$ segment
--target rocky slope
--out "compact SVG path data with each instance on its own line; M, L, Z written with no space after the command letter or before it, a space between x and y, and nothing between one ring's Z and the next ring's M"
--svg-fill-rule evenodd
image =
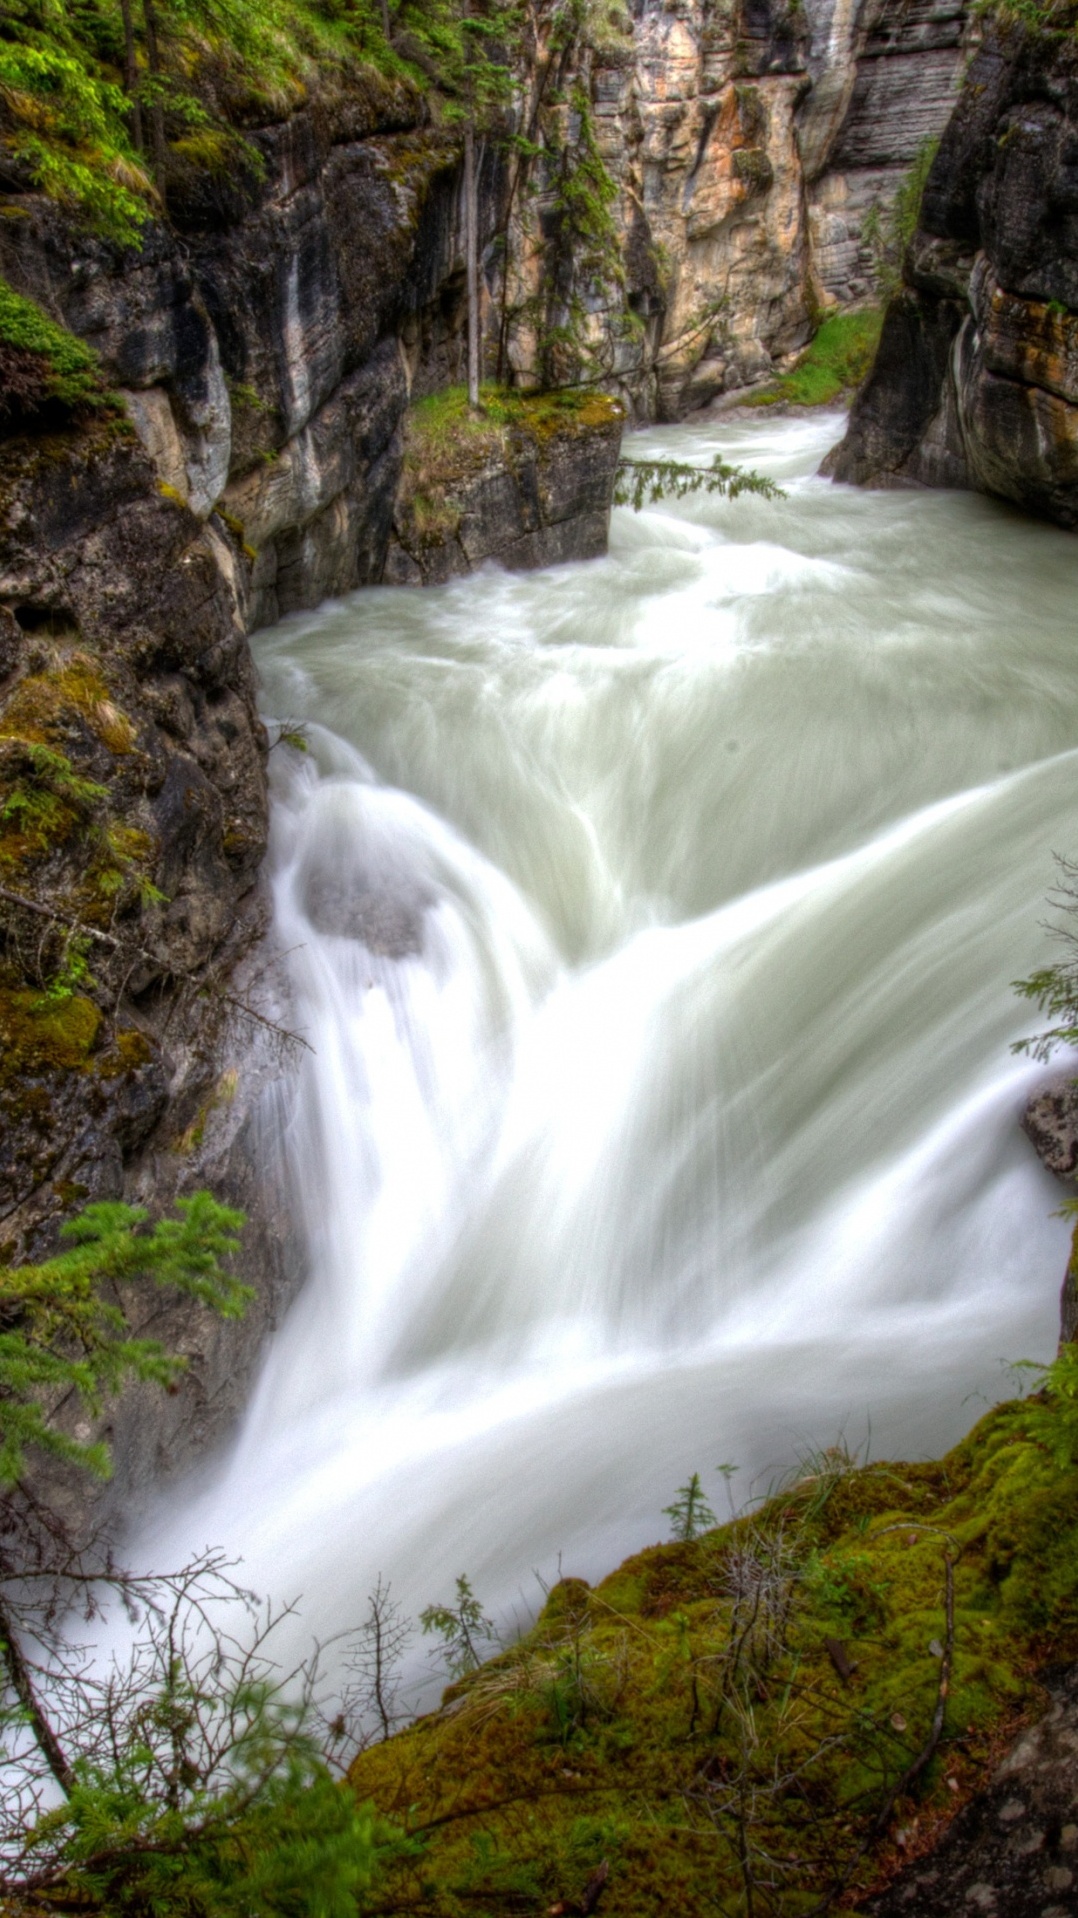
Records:
M828 463L833 477L865 484L946 484L993 493L1067 527L1078 524L1078 201L1075 190L1075 157L1078 152L1078 45L1072 33L1046 32L1013 21L993 27L975 58L927 183L918 230L907 255L904 287L887 312L875 369L856 403L845 440Z

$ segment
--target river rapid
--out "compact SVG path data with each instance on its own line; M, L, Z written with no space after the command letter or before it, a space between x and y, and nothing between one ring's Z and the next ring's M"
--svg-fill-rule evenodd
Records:
M439 590L368 589L256 637L267 713L305 723L311 751L275 750L271 872L293 1020L314 1047L275 1118L310 1248L310 1280L272 1346L242 1431L228 1457L144 1533L139 1552L160 1566L210 1543L243 1557L245 1583L302 1604L302 1628L325 1636L357 1621L379 1573L413 1614L467 1575L490 1612L525 1614L558 1568L593 1578L668 1530L661 1511L693 1469L725 1511L721 1464L736 1464L732 1501L759 1494L809 1448L844 1440L877 1456L938 1454L1012 1385L1000 1362L1053 1350L1068 1229L1050 1214L1059 1197L1016 1125L1036 1073L1008 1045L1036 1023L1009 985L1052 954L1042 921L1056 852L1078 851L1078 653L1074 538L969 494L861 493L813 477L843 421L833 415L658 429L629 441L629 452L738 459L780 480L786 500L705 498L615 515L607 559L519 577L492 570Z

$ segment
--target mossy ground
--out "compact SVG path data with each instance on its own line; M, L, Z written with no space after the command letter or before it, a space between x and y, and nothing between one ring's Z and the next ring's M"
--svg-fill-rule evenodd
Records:
M883 309L876 307L834 314L824 321L811 343L791 371L745 402L753 407L783 404L811 407L831 404L862 383L872 366L882 326Z
M425 1912L436 1918L578 1909L587 1883L605 1862L610 1873L602 1908L615 1918L809 1912L828 1894L848 1905L927 1841L1021 1719L1041 1702L1036 1667L1078 1654L1078 1472L1044 1443L1044 1399L998 1407L940 1463L852 1467L840 1452L823 1455L801 1480L757 1512L692 1541L643 1551L593 1590L571 1578L555 1587L533 1631L448 1692L442 1710L357 1758L350 1775L353 1788L401 1825L412 1840L382 1885L378 1909ZM919 1775L890 1799L925 1746L942 1697L943 1736ZM953 1572L953 1635L947 1625L948 1560Z

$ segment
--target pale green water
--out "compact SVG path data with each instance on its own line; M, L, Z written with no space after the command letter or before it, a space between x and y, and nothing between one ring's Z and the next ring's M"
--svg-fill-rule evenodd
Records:
M663 1529L660 1510L689 1471L737 1460L741 1496L811 1442L874 1432L875 1451L941 1449L1005 1386L999 1360L1050 1351L1067 1233L1049 1214L1059 1197L1016 1128L1030 1074L1007 1049L1029 1022L1008 984L1042 960L1053 851L1078 848L1078 654L1074 539L969 495L860 494L810 477L842 424L834 418L652 432L635 446L746 459L789 486L786 502L706 500L615 518L608 559L525 577L490 572L439 591L370 590L258 637L267 710L311 722L312 756L278 752L274 859L279 941L289 949L296 1017L315 1045L285 1137L311 1244L312 1281L275 1345L242 1439L215 1484L165 1527L170 1547L215 1539L245 1554L254 1584L305 1596L305 1620L323 1632L355 1619L379 1569L418 1607L466 1570L490 1603L506 1605L534 1565L596 1574Z

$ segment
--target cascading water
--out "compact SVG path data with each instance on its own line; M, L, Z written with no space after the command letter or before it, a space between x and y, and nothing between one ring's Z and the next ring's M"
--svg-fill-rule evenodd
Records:
M609 558L540 575L484 574L437 591L375 590L283 623L256 641L269 709L308 721L311 754L278 753L271 871L296 1020L311 1041L283 1138L310 1247L311 1280L273 1346L240 1440L213 1480L155 1526L140 1549L158 1565L217 1542L244 1556L246 1579L279 1596L302 1594L303 1630L327 1634L357 1621L379 1571L413 1612L466 1572L489 1607L506 1610L537 1568L596 1575L664 1530L660 1510L689 1472L735 1461L743 1496L810 1444L872 1435L874 1453L938 1451L1008 1386L999 1361L1051 1351L1067 1234L1016 1120L1033 1074L1007 1050L1029 1021L1008 983L1043 961L1042 905L1054 852L1078 846L1078 701L1071 539L970 495L858 494L811 478L841 423L833 417L651 432L633 450L744 459L783 481L785 502L696 500L615 517Z

